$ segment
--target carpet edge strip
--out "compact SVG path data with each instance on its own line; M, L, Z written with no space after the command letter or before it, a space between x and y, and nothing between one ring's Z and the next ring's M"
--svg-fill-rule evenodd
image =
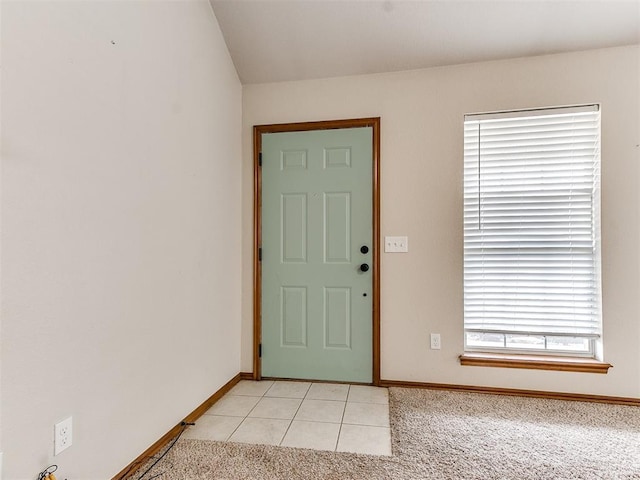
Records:
M418 388L438 390L458 391L472 393L528 397L573 401L622 405L626 405L640 407L640 398L609 396L562 392L558 392L531 390L478 386L417 382L408 381L388 380L382 379L378 386L385 387Z

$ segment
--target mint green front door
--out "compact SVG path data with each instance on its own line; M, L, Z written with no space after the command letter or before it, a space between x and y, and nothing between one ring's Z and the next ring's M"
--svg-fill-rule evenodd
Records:
M296 378L370 383L372 379L372 238L373 234L372 221L372 127L352 128L262 134L262 375L266 377Z

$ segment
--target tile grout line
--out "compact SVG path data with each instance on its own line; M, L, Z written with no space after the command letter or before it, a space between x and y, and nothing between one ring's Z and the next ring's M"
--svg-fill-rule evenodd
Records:
M247 417L244 417L231 433L228 435L224 441L225 442L229 442L230 439L235 433L238 429L243 423L246 418Z
M224 442L228 442L230 439L236 432L244 422L247 418L249 418L250 413L253 411L260 401L259 399L256 403L243 418L242 420L229 436L227 438ZM272 387L275 382L273 382L271 386L260 396L257 397L261 399L262 399L268 390ZM227 393L229 394L232 392L231 391ZM233 396L234 395L229 395L229 396ZM246 396L250 396L252 395L248 395ZM256 396L251 396L254 397Z
M387 425L382 425L371 423L345 423L343 419L343 423L347 425L362 426L374 427L385 428L390 428L390 418L389 409L388 405L365 402L349 402L352 404L358 405L377 406L381 406L386 407L385 409L386 415L382 415L387 421Z
M299 405L290 421L288 426L281 440L278 445L279 446L283 446L282 443L286 437L298 412L299 411L306 396L311 387L312 383L311 383L305 394L301 400ZM276 384L276 382L272 385L272 386Z
M255 405L251 410L251 411L247 413L244 417L240 417L243 419L240 422L227 438L224 442L228 442L230 439L243 424L246 419L247 419L249 414L255 407Z
M337 452L338 445L340 441L340 436L341 436L344 419L344 415L346 411L346 407L348 402L349 395L351 391L351 386L350 384L347 392L347 396L345 400L345 407L344 407L341 419L340 424L338 435L336 440L336 444L333 452Z

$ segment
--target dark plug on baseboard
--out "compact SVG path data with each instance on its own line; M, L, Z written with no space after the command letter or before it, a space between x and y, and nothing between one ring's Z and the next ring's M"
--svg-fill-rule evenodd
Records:
M182 421L181 424L181 426L194 426L195 424L194 422L190 422Z

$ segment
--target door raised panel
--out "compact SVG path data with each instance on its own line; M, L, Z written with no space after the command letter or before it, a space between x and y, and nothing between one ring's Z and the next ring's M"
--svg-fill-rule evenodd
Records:
M280 168L282 171L291 170L303 170L307 168L307 150L281 150L281 159Z
M325 335L325 348L349 349L351 346L351 289L347 287L325 287L324 292L324 313Z
M281 287L281 345L292 347L307 347L307 287Z
M333 147L329 148L324 148L324 169L333 168L347 168L351 166L351 147Z
M348 192L341 192L337 193L324 193L324 259L326 263L350 263L351 239L351 194Z
M307 261L307 195L296 193L294 194L283 194L281 197L281 221L282 231L281 238L282 242L281 249L283 263L303 263Z

